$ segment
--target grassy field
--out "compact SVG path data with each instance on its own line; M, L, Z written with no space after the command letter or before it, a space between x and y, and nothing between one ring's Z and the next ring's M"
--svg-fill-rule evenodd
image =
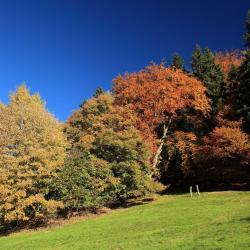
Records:
M0 238L0 249L8 250L23 249L51 249L55 250L60 249L111 249L115 250L130 249L212 249L234 249L241 250L250 249L250 192L216 192L212 193L202 193L200 197L195 196L191 198L186 195L168 195L160 197L157 201L144 205L131 207L126 209L119 209L105 215L79 222L50 229L42 229L35 231L23 232Z

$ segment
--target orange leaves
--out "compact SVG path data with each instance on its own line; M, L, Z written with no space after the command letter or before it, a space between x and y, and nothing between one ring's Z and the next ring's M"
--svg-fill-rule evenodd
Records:
M196 148L196 144L197 138L195 134L191 132L188 132L176 131L173 136L174 140L173 141L175 149L180 153L181 159L181 163L180 161L181 167L183 172L187 173L190 169L190 160L193 156L194 151L195 153Z
M130 106L144 122L154 125L163 122L167 116L176 115L176 111L186 107L191 106L195 109L200 111L205 114L209 113L210 108L208 99L205 96L206 89L200 81L193 77L189 76L182 71L177 69L166 68L163 64L158 65L152 65L139 72L130 74L125 74L124 77L118 76L114 81L113 90L115 94L115 100L117 104L125 105L129 104Z
M210 158L223 158L227 157L232 158L240 157L245 158L250 152L250 145L249 136L241 131L240 128L220 127L216 127L213 132L208 135L210 136L205 137L204 140L204 145L202 151Z
M220 111L218 113L216 117L216 122L218 127L224 127L237 128L241 128L242 124L242 119L238 120L234 120L232 119L236 117L235 112L230 105L224 105Z
M177 115L178 111L188 108L192 108L204 115L208 114L210 110L210 104L205 94L206 89L202 82L178 69L167 68L162 64L159 65L153 64L136 73L126 74L123 76L118 76L114 81L113 91L115 95L115 103L119 105L128 106L134 111L139 119L138 126L145 138L151 138L155 137L155 129L161 124L166 122L171 117L173 120Z
M237 68L240 66L243 60L243 57L240 55L238 50L234 50L230 52L228 51L215 53L215 60L216 64L219 64L224 74L224 76L226 80L227 83L228 79L228 75L232 67L233 66Z

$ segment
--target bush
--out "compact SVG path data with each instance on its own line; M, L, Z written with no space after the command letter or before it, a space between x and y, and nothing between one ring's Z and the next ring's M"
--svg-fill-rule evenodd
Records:
M68 213L75 211L79 212L85 210L94 210L104 205L110 198L109 192L111 184L110 178L112 174L109 164L105 161L97 158L82 150L75 148L69 152L64 165L60 170L58 174L51 184L53 192L50 194L54 199L62 201L64 205L63 209L61 211Z

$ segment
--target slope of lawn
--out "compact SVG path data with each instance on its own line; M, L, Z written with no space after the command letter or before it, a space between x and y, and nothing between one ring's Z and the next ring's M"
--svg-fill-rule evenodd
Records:
M166 195L161 197L156 201L145 205L137 206L125 209L119 209L105 215L68 225L34 231L23 232L0 238L0 249L26 249L51 249L55 250L60 249L120 249L198 249L250 249L250 192L213 192L211 193L202 193L200 197L195 196L191 198L186 195Z

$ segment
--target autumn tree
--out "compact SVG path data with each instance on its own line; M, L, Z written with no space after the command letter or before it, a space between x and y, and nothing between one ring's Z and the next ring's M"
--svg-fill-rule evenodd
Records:
M229 84L230 82L230 72L234 69L235 69L239 68L242 62L243 58L241 54L240 54L238 50L233 50L231 51L219 52L215 53L215 63L219 65L224 75L224 79L226 84Z
M249 156L250 144L248 135L243 133L238 127L227 127L221 126L223 127L216 127L212 133L207 137L205 137L205 141L203 151L204 149L206 157L217 158L221 159L226 158L234 159L235 158L240 159L244 164L244 160Z
M244 180L249 181L249 168L248 168L250 161L250 143L249 136L245 133L234 123L233 126L219 126L214 129L210 134L204 137L202 145L196 148L194 152L194 157L196 164L196 173L199 174L199 178L205 182L210 182L209 186L214 185L231 185L232 182L244 182Z
M37 221L45 219L51 214L55 212L57 208L61 206L61 202L57 202L47 196L49 191L47 185L51 178L56 175L56 171L62 166L64 160L66 143L62 129L62 125L47 111L43 102L38 94L31 95L24 84L15 91L10 97L10 101L8 105L1 104L0 111L0 207L2 223L25 222L33 220Z
M148 143L151 144L151 149L154 154L152 166L153 171L156 169L163 146L168 136L169 128L181 113L188 109L192 109L204 115L208 115L210 108L209 101L205 94L206 89L202 82L178 69L166 68L163 64L157 65L153 64L136 73L126 74L123 76L119 76L114 79L114 84L113 89L116 104L121 106L130 108L136 115L139 118L137 124L139 129ZM161 129L160 141L157 143L157 129Z

